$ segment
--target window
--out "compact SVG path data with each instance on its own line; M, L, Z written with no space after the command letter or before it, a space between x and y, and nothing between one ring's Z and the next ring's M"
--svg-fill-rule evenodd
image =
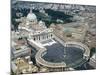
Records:
M40 36L38 36L39 38L40 41Z
M52 33L51 36L52 38Z
M34 37L34 42L36 40Z
M48 36L47 34L47 38L48 40Z
M72 35L73 34L69 33L65 36L68 37L72 37Z

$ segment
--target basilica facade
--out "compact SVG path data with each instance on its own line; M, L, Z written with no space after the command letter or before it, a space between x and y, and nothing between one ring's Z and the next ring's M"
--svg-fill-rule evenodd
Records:
M19 19L16 20L22 22L19 24L19 28L17 29L19 29L19 33L21 36L22 37L26 37L30 39L32 39L37 42L43 41L53 38L53 29L51 28L47 28L45 24L46 23L41 20L39 21L37 20L37 16L33 13L32 12L31 8L29 13L26 17L22 17Z

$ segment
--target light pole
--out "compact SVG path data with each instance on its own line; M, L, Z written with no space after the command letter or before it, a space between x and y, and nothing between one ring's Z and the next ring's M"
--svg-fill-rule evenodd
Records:
M64 50L64 56L63 54L64 58L64 62L66 62L66 53L67 45L65 43Z
M64 46L64 60L66 57L66 51Z

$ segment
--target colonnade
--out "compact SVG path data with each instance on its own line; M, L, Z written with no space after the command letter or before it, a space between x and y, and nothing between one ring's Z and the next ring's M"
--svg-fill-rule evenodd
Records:
M33 38L34 41L40 41L47 40L53 38L53 34L51 33L46 33L48 34L38 35L34 35Z

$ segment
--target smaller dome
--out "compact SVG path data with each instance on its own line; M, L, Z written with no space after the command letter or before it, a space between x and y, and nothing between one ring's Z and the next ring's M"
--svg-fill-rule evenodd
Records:
M45 23L45 21L44 23L41 19L39 22L39 25L43 27L44 28L46 28Z
M39 24L41 26L45 24L42 20L41 21L40 19Z
M36 21L37 19L36 15L33 13L32 14L32 10L29 11L31 12L27 15L27 19L30 21Z

